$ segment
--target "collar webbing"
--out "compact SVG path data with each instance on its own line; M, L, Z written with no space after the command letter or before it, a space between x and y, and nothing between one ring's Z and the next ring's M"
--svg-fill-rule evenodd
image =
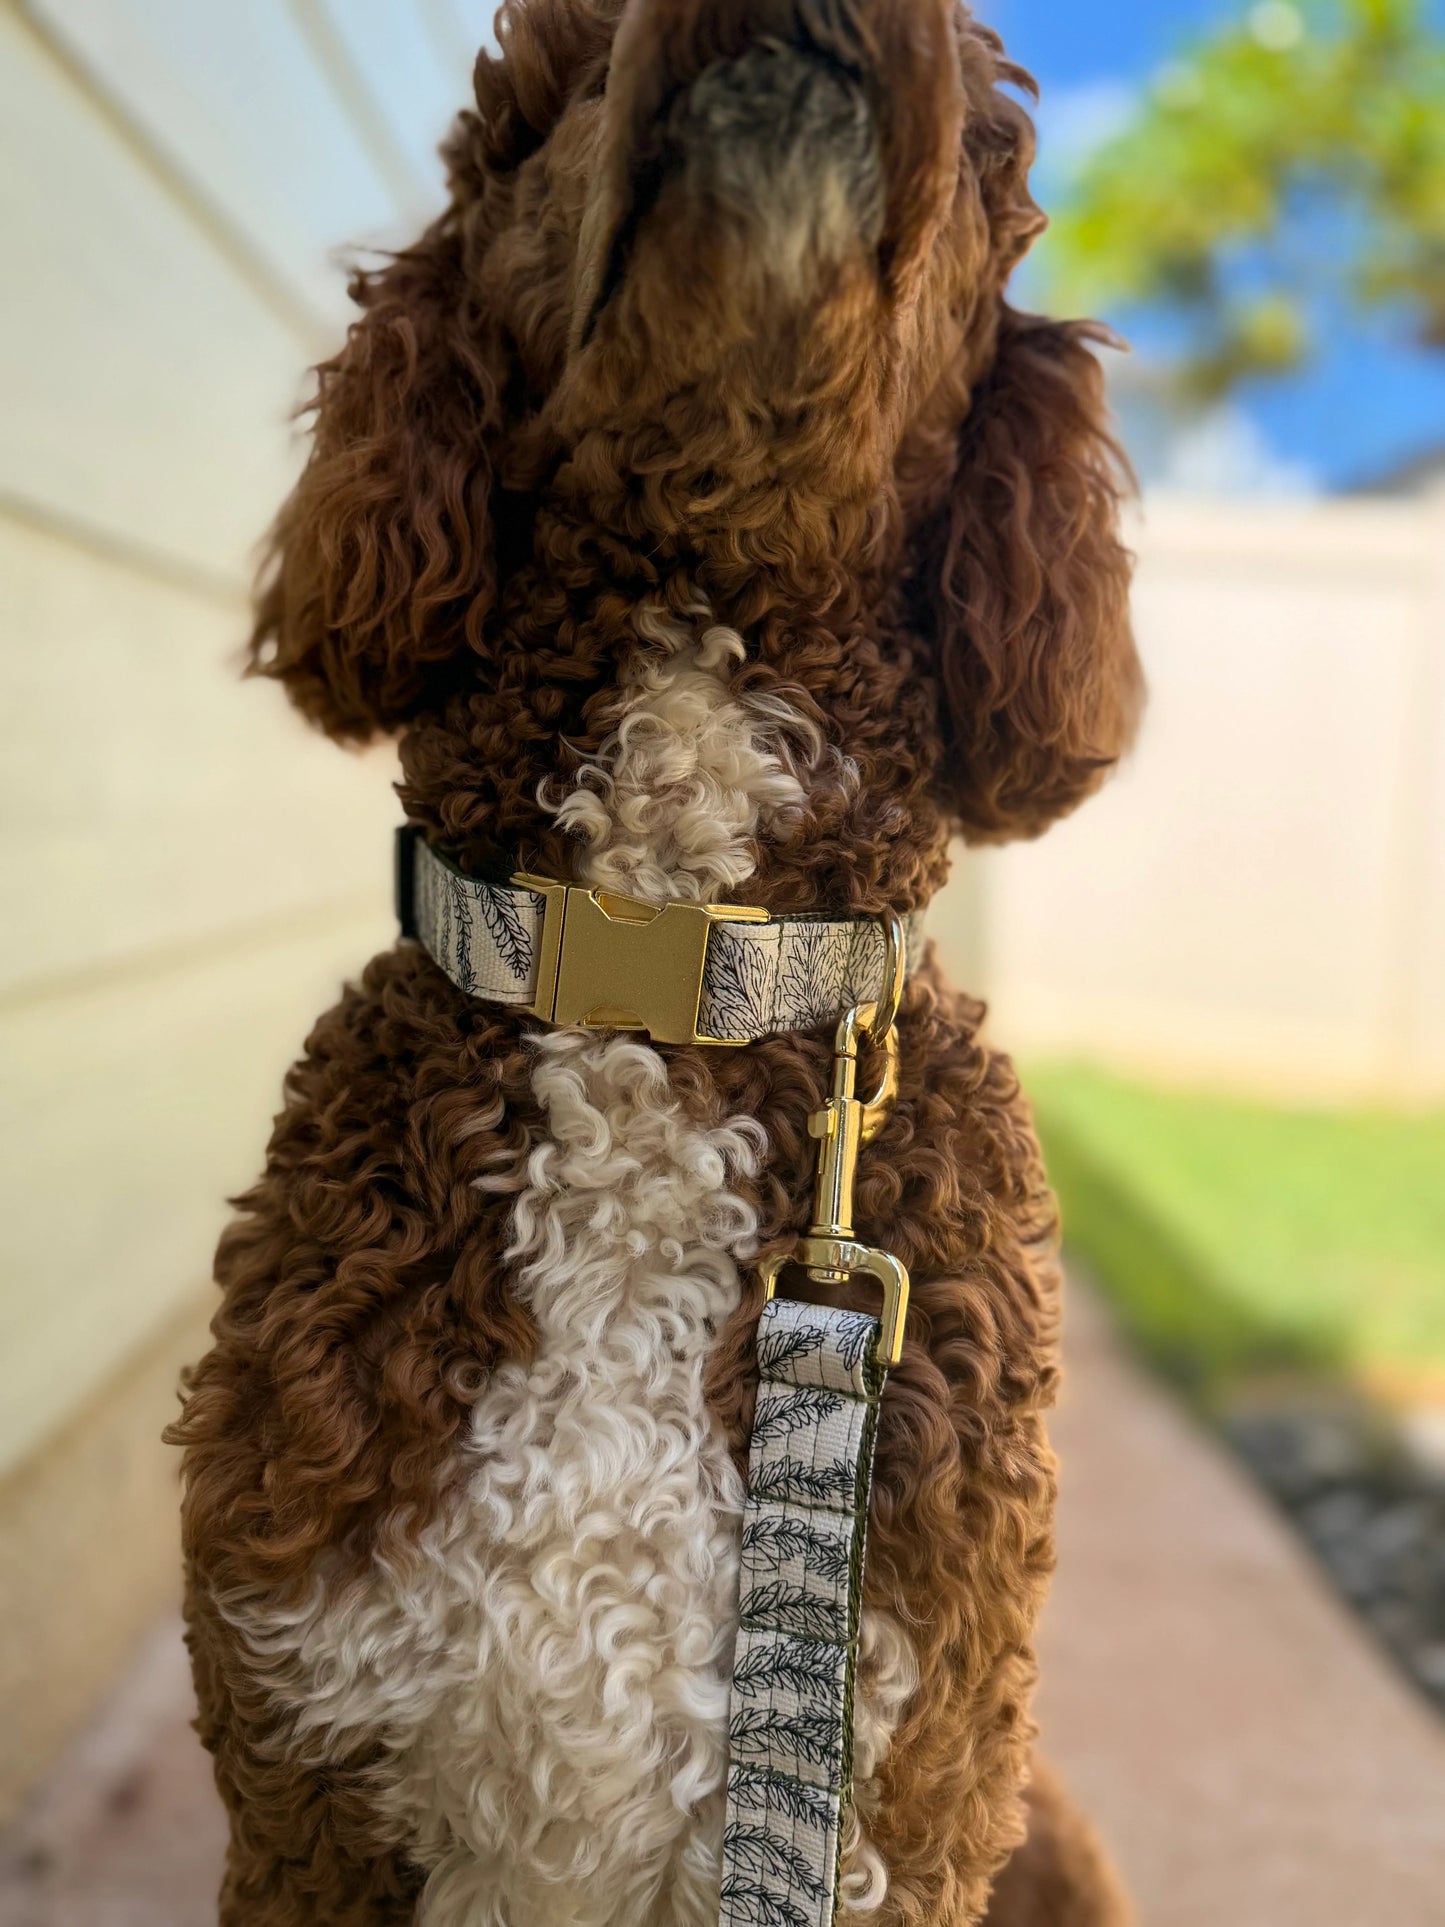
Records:
M529 1012L543 1021L646 1030L655 1041L742 1045L774 1033L811 1029L837 1020L844 1010L879 995L887 946L876 918L775 917L749 907L676 902L661 906L540 877L518 876L502 884L467 874L425 841L417 826L407 825L397 834L396 899L402 937L417 940L457 987L471 996ZM919 911L906 922L908 962L911 969L921 952L923 915Z

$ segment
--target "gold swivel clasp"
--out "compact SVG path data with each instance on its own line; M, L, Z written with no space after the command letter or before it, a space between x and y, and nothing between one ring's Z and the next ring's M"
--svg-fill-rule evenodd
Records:
M776 1295L781 1274L790 1266L800 1267L809 1279L821 1284L843 1284L858 1273L876 1279L883 1291L880 1356L888 1366L900 1362L909 1288L908 1269L891 1253L858 1243L853 1224L855 1182L860 1149L880 1132L897 1094L899 1057L896 1018L903 988L906 959L902 922L891 912L885 920L885 966L878 1002L855 1005L840 1020L835 1037L832 1093L823 1107L809 1116L809 1132L818 1142L814 1219L807 1234L790 1250L764 1262L760 1270L767 1300ZM866 1048L881 1060L875 1090L863 1097L857 1092L860 1056Z

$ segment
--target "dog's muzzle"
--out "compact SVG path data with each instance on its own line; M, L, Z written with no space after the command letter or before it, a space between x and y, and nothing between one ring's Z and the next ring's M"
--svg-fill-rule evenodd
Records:
M884 220L884 180L877 128L870 103L858 80L816 52L766 43L708 68L675 104L667 128L694 207L763 228L777 245L826 257L858 244L876 248Z

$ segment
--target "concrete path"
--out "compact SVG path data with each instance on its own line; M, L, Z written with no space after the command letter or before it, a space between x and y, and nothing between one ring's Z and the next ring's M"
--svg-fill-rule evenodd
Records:
M1111 1840L1136 1895L1142 1927L1445 1927L1445 1728L1400 1681L1326 1590L1293 1538L1233 1466L1121 1353L1096 1309L1076 1292L1070 1327L1071 1385L1054 1431L1064 1465L1060 1576L1045 1619L1040 1710L1047 1747ZM0 1848L0 1922L5 1927L212 1927L222 1832L206 1763L187 1728L189 1691L176 1626L158 1627L106 1710Z
M100 1717L71 1749L58 1771L0 1846L0 1927L216 1927L216 1896L226 1833L207 1758L189 1727L193 1705L179 1621L165 1623L150 1636Z
M1142 1927L1445 1927L1445 1726L1394 1670L1327 1587L1298 1541L1225 1453L1124 1355L1096 1304L1076 1287L1068 1327L1069 1382L1052 1430L1063 1468L1058 1577L1043 1625L1039 1711L1045 1746L1106 1834L1136 1898Z

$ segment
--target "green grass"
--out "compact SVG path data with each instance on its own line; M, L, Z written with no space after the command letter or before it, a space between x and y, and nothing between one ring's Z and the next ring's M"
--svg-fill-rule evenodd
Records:
M1346 1373L1380 1383L1445 1380L1445 1111L1415 1116L1287 1110L1239 1100L1162 1091L1078 1064L1041 1064L1026 1075L1051 1173L1061 1198L1066 1241L1095 1271L1138 1341L1176 1376L1205 1390L1242 1370L1300 1367Z

